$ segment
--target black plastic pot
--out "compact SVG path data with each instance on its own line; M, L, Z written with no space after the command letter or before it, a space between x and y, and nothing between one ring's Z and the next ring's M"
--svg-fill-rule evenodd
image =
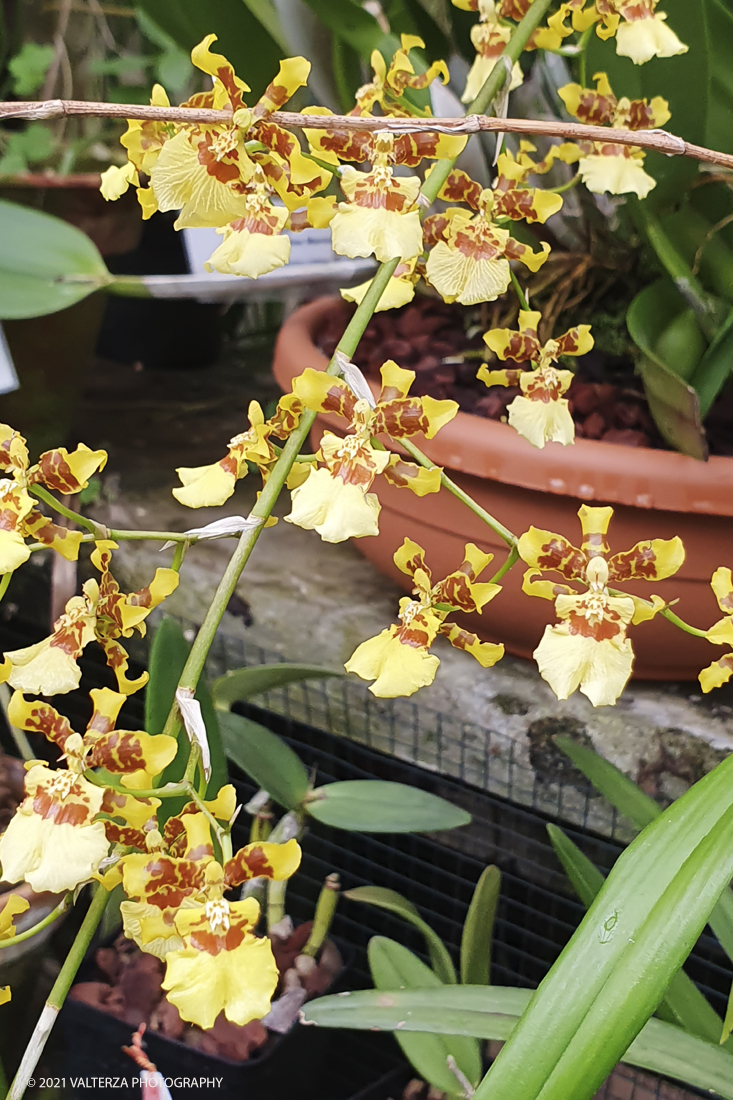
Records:
M238 1062L204 1053L181 1042L147 1030L144 1038L146 1053L166 1080L174 1100L210 1097L219 1100L305 1100L322 1100L321 1083L324 1065L331 1061L337 1033L326 1029L310 1028L297 1023L286 1035L270 1035L265 1045L250 1060ZM66 1058L66 1083L74 1096L93 1096L101 1100L126 1100L127 1096L140 1098L137 1067L121 1048L130 1044L134 1026L81 1002L68 999L59 1018L64 1031ZM353 985L348 946L338 944L344 964L329 992L337 992ZM86 981L99 977L92 951L80 969L77 980ZM113 943L116 933L106 943Z

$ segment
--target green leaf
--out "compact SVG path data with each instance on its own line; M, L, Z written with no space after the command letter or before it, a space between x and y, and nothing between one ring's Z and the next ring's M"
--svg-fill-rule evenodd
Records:
M672 367L661 358L657 350L658 343L665 330L685 308L684 299L671 281L663 278L645 288L632 301L627 314L627 326L632 338L642 353L637 362L637 367L642 377L650 410L663 437L676 449L704 462L708 455L707 443L702 425L699 400L696 390L679 376Z
M355 780L334 783L315 789L304 807L309 814L324 824L343 829L372 833L393 832L431 832L459 827L468 824L471 819L467 812L428 792L402 784L372 780Z
M466 1095L457 1075L450 1070L449 1058L453 1058L456 1065L474 1087L478 1084L482 1069L479 1045L475 1038L459 1036L427 1036L416 1034L402 1034L401 1029L393 1032L405 1055L419 1074L432 1086L451 1097L462 1098ZM383 937L374 937L369 944L368 955L373 980L377 990L389 990L398 987L426 991L432 988L441 988L442 984L437 976L409 950L396 942Z
M488 984L490 980L491 953L494 925L501 887L501 873L496 866L489 865L482 873L476 886L464 924L461 945L461 983L466 984Z
M442 984L456 984L456 973L449 952L438 935L420 916L418 910L411 902L395 891L386 888L371 886L364 886L347 891L342 895L348 899L367 903L394 913L411 923L422 933L426 941L433 971Z
M323 679L337 677L343 677L343 673L316 666L282 663L268 665L256 665L230 671L215 680L212 685L212 692L215 704L219 709L228 709L234 702L246 700L255 695L260 694L291 683L311 679Z
M237 714L219 711L218 716L221 727L226 755L257 783L260 788L267 790L274 800L289 810L297 808L308 792L309 778L305 767L290 747L277 735L258 723Z
M188 53L208 34L214 33L219 37L215 48L225 55L235 68L237 75L251 87L253 94L247 96L247 102L253 104L277 74L283 50L243 0L178 0L174 4L167 0L136 0L136 7L141 9L156 23L158 27Z
M31 208L0 200L0 320L34 317L58 311L82 299L112 280L95 245L82 231L59 219Z
M476 1093L477 1100L537 1100L541 1092L542 1100L589 1100L654 1011L674 974L680 969L733 873L733 755L712 771L643 831L621 856L575 934L536 993L528 1009Z
M703 418L707 415L715 400L727 382L733 369L733 309L700 361L690 381L699 394L700 411Z
M662 814L661 807L641 790L633 781L612 764L587 747L581 745L564 735L559 735L555 739L557 745L606 799L638 829L643 829ZM709 923L727 955L733 962L733 892L726 890L722 894L710 918Z
M40 45L29 41L21 49L8 63L8 69L12 78L12 89L14 94L20 98L26 98L32 95L43 83L49 67L54 57L54 47L50 45Z
M684 971L680 970L672 979L656 1013L660 1018L683 1028L690 1033L714 1043L719 1041L722 1029L722 1021L705 997ZM547 830L554 849L582 903L588 909L605 883L604 876L561 829L553 825L548 825Z
M362 991L324 997L306 1004L303 1009L304 1022L322 1026L366 1030L393 1030L399 1025L401 1038L415 1031L435 1035L465 1035L483 1039L504 1040L508 1038L535 995L533 991L514 988L458 985L418 990L413 989ZM720 1095L725 1100L733 1100L733 1057L724 1049L658 1020L650 1019L623 1055L623 1062L651 1072L671 1077L704 1091ZM536 1040L537 1051L541 1050L543 1037ZM581 1079L585 1067L578 1072Z

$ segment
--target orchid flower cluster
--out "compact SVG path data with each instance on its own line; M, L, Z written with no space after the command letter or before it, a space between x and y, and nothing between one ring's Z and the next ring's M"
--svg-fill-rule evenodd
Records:
M82 492L107 456L84 446L48 451L32 466L23 436L0 424L0 598L13 572L37 550L48 549L74 562L86 543L95 575L68 602L49 638L3 655L0 682L13 689L7 715L15 728L43 735L57 749L58 765L28 761L24 799L0 842L3 880L66 895L96 881L105 892L122 885L124 931L141 949L165 961L164 989L183 1019L210 1028L220 1013L240 1025L267 1013L278 978L269 938L258 934L259 906L253 895L231 901L231 891L260 877L284 883L300 865L298 840L258 840L234 852L231 828L238 809L232 785L210 793L206 731L193 691L223 609L284 488L292 497L286 520L333 543L379 535L381 484L424 496L449 491L507 543L507 559L491 574L492 555L470 541L451 574L434 579L422 547L407 536L393 558L412 591L400 601L398 622L360 644L344 667L369 682L377 697L406 696L433 682L440 660L433 650L440 637L488 669L503 657L504 646L467 631L462 616L476 616L502 595L501 579L519 560L525 564L524 594L553 602L555 614L534 654L541 675L561 700L580 690L597 706L615 704L633 671L631 628L660 615L680 628L731 650L699 674L705 692L733 676L733 575L721 565L710 582L724 617L707 630L690 627L656 593L643 599L622 586L669 579L684 565L682 540L652 538L613 553L607 538L612 508L581 506L582 545L532 526L518 537L482 508L419 448L454 420L457 403L410 393L416 375L390 359L382 365L380 384L368 382L351 360L372 312L397 308L412 300L420 280L445 301L471 305L493 302L513 288L519 300L517 328L490 328L477 376L487 384L520 388L507 410L508 425L534 447L574 442L568 399L573 360L594 346L589 325L577 324L559 335L548 332L515 275L516 264L536 273L547 260L551 248L531 232L562 210L562 193L535 185L558 163L577 166L577 180L597 194L645 196L654 185L640 149L608 141L553 143L541 158L528 140L499 152L492 186L484 187L455 165L467 138L455 134L389 129L389 119L430 118L422 93L449 76L445 63L417 64L420 39L406 34L389 64L375 51L371 78L357 93L353 119L385 118L383 129L351 129L321 107L306 107L303 143L280 124L276 114L308 80L309 62L290 57L253 108L244 102L248 89L208 35L192 52L192 61L212 82L183 108L225 108L228 121L131 121L122 142L129 159L103 173L102 194L112 201L134 186L144 216L177 209L177 227L214 227L223 239L207 263L216 271L256 278L289 262L290 231L330 226L334 250L345 257L374 256L383 266L372 281L343 292L357 310L326 372L305 368L268 419L257 401L248 406L249 426L227 443L223 457L205 466L179 468L175 499L188 508L222 507L251 469L263 482L251 514L180 534L172 566L158 568L146 588L125 594L113 574L113 554L129 532L108 532L58 500ZM686 51L652 0L563 0L543 25L521 30L532 0L456 0L480 16L471 36L477 51L463 99L523 80L512 42L529 49L562 50L570 35L616 37L617 52L637 63ZM201 538L237 534L239 545L194 646L200 666L192 682L181 683L165 733L117 728L124 701L145 686L146 674L130 680L124 639L145 631L146 619L177 587L187 547ZM666 101L617 99L602 72L591 89L573 82L558 90L571 116L593 125L641 130L662 127L670 118ZM78 689L82 651L94 642L100 646L118 687L91 690L92 717L79 733L46 698ZM17 936L13 920L27 908L23 897L13 895L0 914L0 948ZM180 728L189 739L184 778L166 783ZM302 451L317 414L329 421L313 455ZM164 800L174 796L186 802L176 814L165 814ZM155 86L152 105L167 106L164 89ZM49 508L85 531L52 521Z

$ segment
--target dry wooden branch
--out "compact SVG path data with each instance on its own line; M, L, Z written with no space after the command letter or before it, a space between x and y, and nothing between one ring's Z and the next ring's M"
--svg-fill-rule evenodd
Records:
M664 130L634 131L558 121L498 118L474 115L463 118L419 118L304 115L299 113L279 111L268 117L286 129L325 129L342 132L387 130L397 134L428 132L462 135L468 135L480 132L509 132L530 136L552 136L578 141L582 140L625 145L657 151L670 156L680 155L733 170L733 156L692 144ZM49 100L42 102L35 101L0 103L0 118L18 118L40 120L72 116L89 116L183 123L224 124L232 121L232 112L224 110L100 103L68 100Z

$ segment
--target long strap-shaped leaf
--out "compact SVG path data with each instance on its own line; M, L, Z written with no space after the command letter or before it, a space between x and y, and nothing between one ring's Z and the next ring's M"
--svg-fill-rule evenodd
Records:
M622 854L576 933L536 992L524 1016L475 1094L479 1100L589 1100L657 1007L673 974L680 968L702 930L720 894L733 875L733 760L732 756L705 777L659 817Z
M723 1029L723 1022L703 994L684 971L680 970L672 979L662 1000L656 1011L657 1016L713 1043L719 1042ZM561 829L553 825L548 825L547 830L555 852L563 866L573 887L587 909L605 884L604 876Z
M303 1013L306 1022L331 1027L390 1030L471 1036L483 1039L503 1040L509 1038L532 997L532 991L509 988L464 985L433 989L359 992L324 997L305 1006ZM733 1056L717 1045L688 1034L673 1025L652 1018L644 1027L622 1058L623 1062L656 1073L675 1078L701 1090L717 1093L726 1100L733 1100ZM538 1036L536 1051L541 1049L543 1038Z

